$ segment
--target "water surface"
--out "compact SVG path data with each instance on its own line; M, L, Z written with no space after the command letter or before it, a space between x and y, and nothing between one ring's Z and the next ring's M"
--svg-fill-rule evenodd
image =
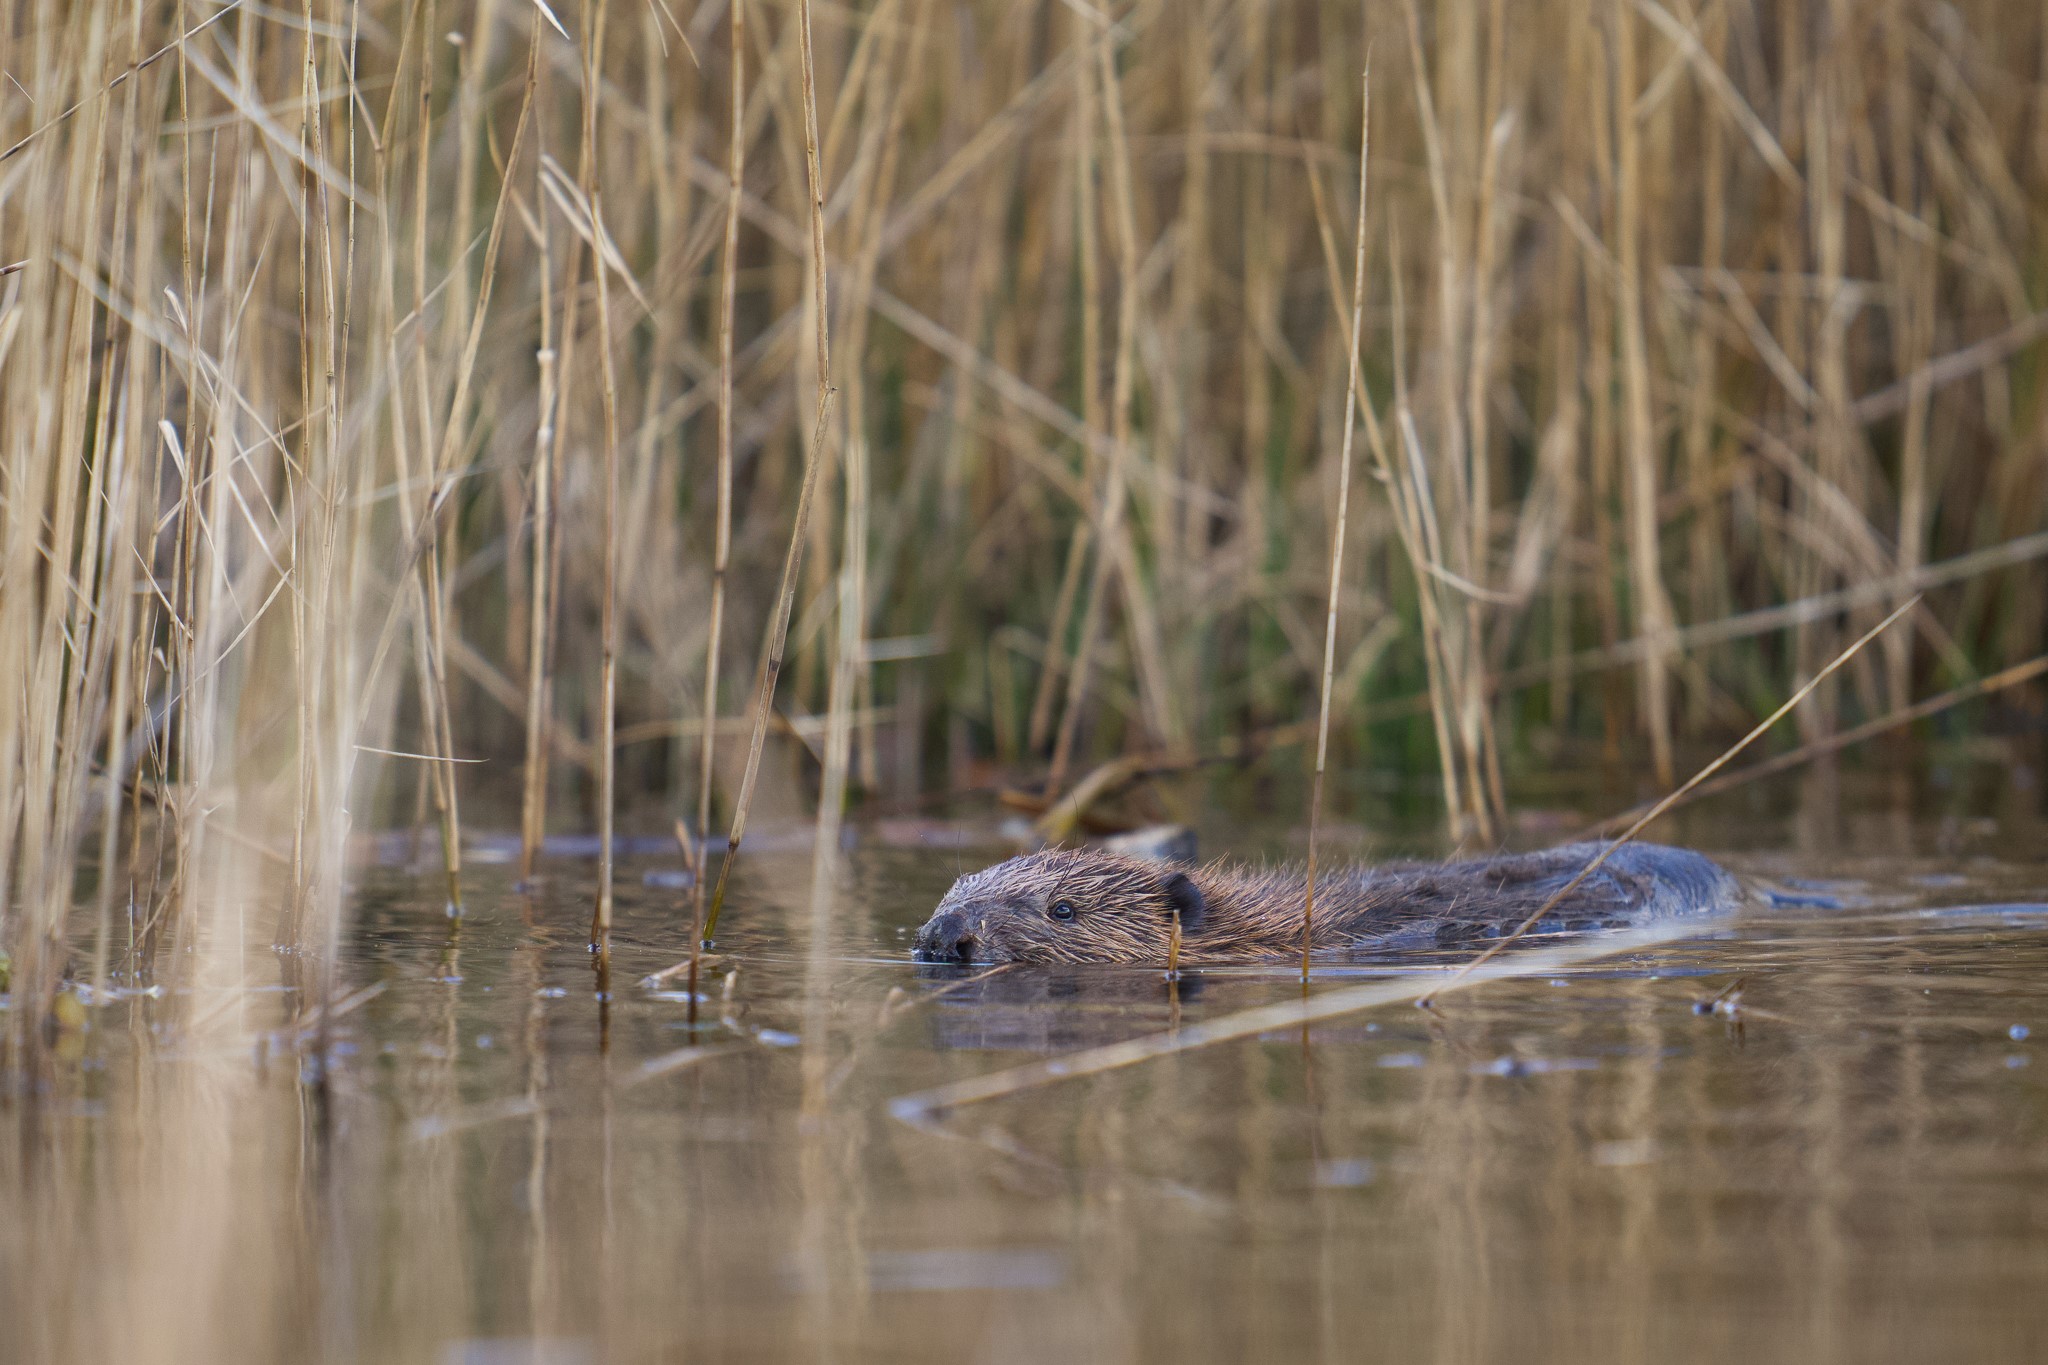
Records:
M864 838L839 862L816 951L810 853L764 851L745 860L694 1030L685 998L632 984L675 958L687 932L672 860L650 854L623 863L612 1001L598 1002L585 941L589 864L560 859L531 895L500 865L473 869L467 919L442 919L437 878L390 866L364 872L339 972L349 1007L330 1028L324 1102L315 1034L292 1030L305 963L271 954L254 910L238 978L167 964L158 990L96 1002L3 1148L0 1295L14 1357L412 1361L1320 1359L2032 1360L2048 1350L2048 870L2038 848L1986 836L1971 850L1908 856L1733 853L1726 861L1772 893L1705 937L1625 951L1445 996L1433 1012L1397 1002L918 1118L895 1101L964 1079L1299 997L1286 969L1207 971L1173 997L1148 969L1013 969L993 979L908 963L909 936L958 870L1000 857L997 847L898 848ZM1333 967L1315 989L1434 970L1456 958Z

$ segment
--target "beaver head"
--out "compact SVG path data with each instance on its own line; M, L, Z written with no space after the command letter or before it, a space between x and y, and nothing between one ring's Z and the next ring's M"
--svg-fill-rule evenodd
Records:
M1199 931L1208 909L1202 892L1185 872L1154 862L1095 852L1052 850L1017 857L958 879L916 937L915 958L925 962L978 963L1059 963L1164 961L1176 914L1184 934Z

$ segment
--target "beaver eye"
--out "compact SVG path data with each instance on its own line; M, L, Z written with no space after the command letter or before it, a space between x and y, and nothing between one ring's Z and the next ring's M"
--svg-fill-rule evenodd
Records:
M1074 918L1076 911L1074 905L1066 900L1061 900L1054 903L1049 912L1056 920L1067 921Z

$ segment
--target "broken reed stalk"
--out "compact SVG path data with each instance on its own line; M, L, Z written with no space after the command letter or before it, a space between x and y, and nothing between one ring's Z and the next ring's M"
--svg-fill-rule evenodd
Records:
M893 1119L927 1129L951 1111L1036 1090L1060 1082L1094 1076L1228 1042L1251 1040L1388 1004L1416 1000L1427 990L1436 973L1419 973L1326 990L1311 997L1282 1000L1128 1040L1070 1052L891 1099L887 1107ZM1553 948L1540 948L1479 969L1476 980L1550 975L1593 960L1683 939L1694 931L1688 925L1670 922L1583 939Z
M94 93L73 103L43 123L36 126L0 152L0 164L10 160L50 129L69 120L95 99L103 98L171 53L178 52L182 59L186 42L240 7L243 0L226 0L222 8L198 23L179 32L176 38L122 72ZM21 268L18 264L0 269L1 274Z
M618 553L617 539L618 449L616 386L609 293L610 264L600 248L593 253L598 319L598 347L603 398L602 587L598 760L599 867L590 938L601 972L608 963L613 904L616 755L617 587ZM602 214L602 194L597 185L596 135L598 110L602 93L599 70L608 15L608 0L597 0L586 36L585 98L583 131L587 181L582 187L591 207L591 234L598 244L607 240Z
M787 551L756 696L749 750L726 849L694 958L715 935L731 871L744 836L746 818L758 772L775 689L784 660L789 625L821 460L830 429L829 418L834 391L831 384L827 258L825 250L824 199L819 156L810 2L798 0L811 246L817 376L817 395L813 439L808 447L789 547ZM647 979L651 982L670 978L675 967Z
M1359 389L1360 347L1366 275L1367 187L1370 123L1370 61L1368 57L1362 81L1360 179L1355 241L1351 322L1348 332L1347 378L1340 455L1338 505L1333 533L1314 774L1312 783L1302 937L1301 980L1304 987L1309 983L1319 827L1323 801L1333 687L1337 625L1345 545L1347 536L1353 450Z
M738 244L745 152L744 47L744 0L731 0L729 15L730 53L730 120L724 231L720 273L718 439L712 583L703 693L704 716L699 745L700 761L690 968L687 993L693 1022L706 913L706 882L718 701L719 670L731 535L734 380L734 312L737 298Z
M1764 734L1887 629L1916 606L1922 600L1918 595L1904 602L1822 668L1775 711L1676 790L1653 805L1567 883L1533 911L1518 925L1453 974L1440 990L1451 990L1480 966L1515 942L1603 865L1611 855L1692 792ZM1428 1008L1438 991L1420 998L1417 1003Z
M1897 710L1859 726L1837 732L1761 762L1700 784L1681 799L1672 801L1665 810L1795 768L1811 760L1837 752L1884 733L1940 713L1962 703L2048 675L2048 656L2043 656ZM1585 831L1589 838L1631 819L1651 807L1647 804L1600 822Z

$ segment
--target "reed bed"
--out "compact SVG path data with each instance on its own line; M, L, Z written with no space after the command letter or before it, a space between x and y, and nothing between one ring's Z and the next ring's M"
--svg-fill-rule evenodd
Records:
M20 991L55 989L73 905L97 905L96 978L205 931L226 868L269 867L282 942L317 947L338 931L350 829L432 822L458 909L464 821L518 822L531 850L549 824L606 829L624 807L723 831L772 734L825 720L822 750L780 742L769 775L829 812L1007 786L1050 806L1108 758L1252 751L1332 698L1335 767L1395 767L1438 787L1455 833L1497 838L1513 779L1575 735L1666 781L1678 747L1736 736L1917 590L1930 594L1880 648L1821 682L1799 717L1807 744L2042 654L2048 595L2048 11L2018 0L1227 3L591 4L437 0L75 5L15 0L0 43L0 932ZM1370 195L1357 182L1366 52L1374 52ZM1368 477L1336 513L1354 406ZM1334 243L1365 244L1354 382L1351 280Z

